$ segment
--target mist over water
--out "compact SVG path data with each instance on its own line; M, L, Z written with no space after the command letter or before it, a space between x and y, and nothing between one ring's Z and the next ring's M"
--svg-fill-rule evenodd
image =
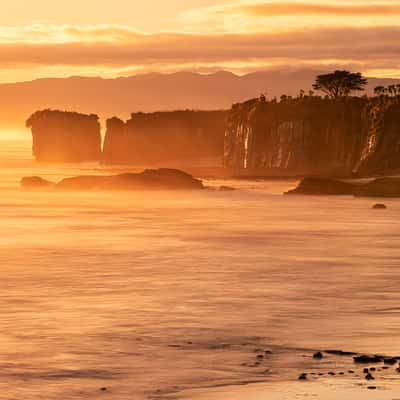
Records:
M277 380L292 379L302 358L291 358L296 352L330 348L400 355L400 294L398 288L400 276L400 200L387 200L388 210L382 212L371 209L375 199L281 196L282 192L295 186L295 181L231 181L227 183L239 189L233 192L201 191L106 193L38 193L21 191L17 184L22 176L39 175L52 180L81 173L101 173L98 165L72 166L38 165L31 159L29 142L2 141L0 152L0 208L2 234L0 238L0 338L1 370L0 389L10 399L78 399L103 397L100 387L108 387L107 396L114 399L144 399L184 389L266 379L260 372L242 365L256 348L270 349L279 356L270 360L267 366L275 371L268 379ZM216 186L222 182L208 181L209 185Z

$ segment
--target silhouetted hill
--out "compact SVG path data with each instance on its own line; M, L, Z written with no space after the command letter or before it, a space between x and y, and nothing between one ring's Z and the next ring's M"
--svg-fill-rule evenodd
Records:
M230 108L232 103L240 102L265 92L269 98L283 94L296 95L300 89L309 90L316 75L324 71L309 69L294 71L273 71L252 73L242 76L223 71L207 75L185 72L170 74L153 73L128 77L112 79L73 77L67 78L50 78L11 84L0 84L0 126L11 126L23 128L26 118L36 110L48 108L66 110L73 110L85 113L96 113L103 119L116 115L128 119L131 112L143 111L148 112L162 110L191 109L213 110ZM400 80L378 79L370 79L369 89L379 85L387 85L393 82L400 84Z

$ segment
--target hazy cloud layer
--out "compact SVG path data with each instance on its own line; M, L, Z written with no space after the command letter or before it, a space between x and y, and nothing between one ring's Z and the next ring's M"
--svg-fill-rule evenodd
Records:
M196 71L211 71L224 68L238 72L245 72L280 66L307 65L326 66L351 66L367 73L400 76L399 58L400 50L400 2L392 0L366 2L361 0L309 1L304 0L280 1L233 0L185 13L178 22L176 32L143 33L129 26L108 24L79 26L71 25L51 25L37 24L26 26L0 26L0 80L10 80L9 76L27 77L71 75L76 74L109 76L136 72L189 70Z
M216 12L223 13L242 13L255 16L265 16L269 17L273 16L304 15L341 16L387 16L400 15L400 4L391 2L374 2L369 4L352 2L342 3L334 2L321 4L321 2L280 2L266 1L252 4L249 3L223 6L215 9Z
M33 41L0 42L0 65L38 64L43 65L110 65L115 66L138 65L157 63L192 63L239 62L261 60L265 61L277 59L298 60L312 60L319 62L332 60L341 61L367 61L373 64L385 60L397 63L400 52L400 27L357 28L342 28L316 29L302 31L241 34L184 34L176 33L142 34L121 28L118 31L118 38L114 40L100 40L96 30L91 31L93 36L86 30L82 32L78 27L74 28L73 37L86 37L86 40ZM101 31L108 38L103 27ZM116 31L114 26L110 32Z

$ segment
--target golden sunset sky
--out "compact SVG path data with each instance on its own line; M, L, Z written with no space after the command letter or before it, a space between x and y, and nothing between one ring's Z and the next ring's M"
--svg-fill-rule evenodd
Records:
M145 72L169 72L183 70L210 72L223 69L243 73L277 67L281 68L309 66L342 67L357 69L371 76L400 77L400 0L322 0L318 1L304 0L279 1L275 0L118 0L109 1L91 0L14 0L3 3L0 18L0 82L12 82L43 77L61 77L74 75L112 77Z

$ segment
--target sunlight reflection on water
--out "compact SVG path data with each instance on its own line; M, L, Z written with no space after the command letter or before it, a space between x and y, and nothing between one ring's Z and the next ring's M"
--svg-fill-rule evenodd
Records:
M1 168L2 194L0 204L2 234L0 238L1 320L0 350L2 355L0 389L11 398L37 399L92 398L100 386L112 386L109 397L117 399L150 397L157 390L185 388L258 379L256 372L241 365L256 346L271 346L282 357L270 360L270 365L279 369L278 380L292 375L294 366L286 353L288 348L340 348L360 351L400 353L399 278L400 201L385 201L389 207L384 213L371 210L372 200L349 198L285 197L277 194L293 186L294 182L267 182L233 181L228 183L240 189L233 192L156 192L80 194L31 193L18 190L18 180L25 175L41 175L54 179L79 173L81 167L40 166L31 161L28 147L11 145L16 153Z

